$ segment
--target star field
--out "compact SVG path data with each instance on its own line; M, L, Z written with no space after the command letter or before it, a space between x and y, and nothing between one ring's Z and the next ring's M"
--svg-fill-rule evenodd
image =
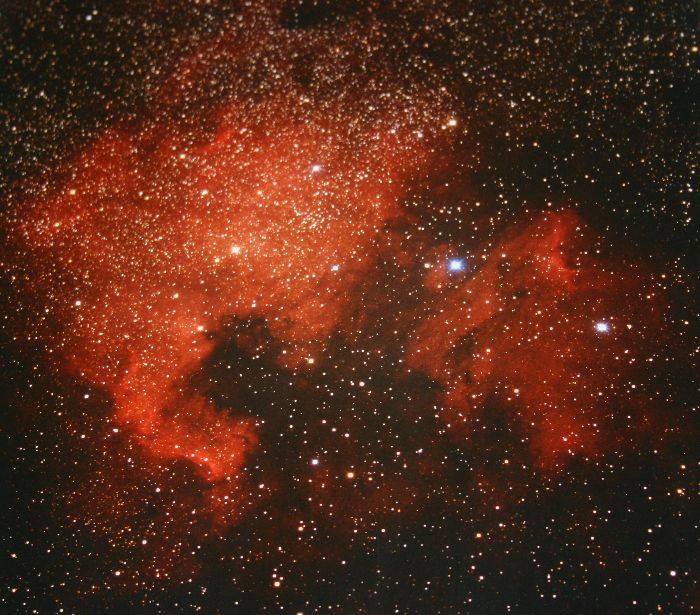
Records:
M3 6L1 59L7 87L0 96L0 192L2 199L3 524L0 611L10 613L367 613L691 613L697 608L698 347L695 101L698 53L695 8L676 3L496 3L314 1L127 3L37 1Z

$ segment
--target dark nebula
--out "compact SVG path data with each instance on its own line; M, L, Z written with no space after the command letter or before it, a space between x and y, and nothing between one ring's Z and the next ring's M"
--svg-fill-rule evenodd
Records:
M3 515L1 613L47 613L408 613L689 613L698 608L697 181L697 15L692 3L332 2L35 2L1 2L3 92L0 96L3 320Z

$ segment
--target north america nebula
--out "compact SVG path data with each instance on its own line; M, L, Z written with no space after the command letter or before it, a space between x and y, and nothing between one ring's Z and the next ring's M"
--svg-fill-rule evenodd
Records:
M3 613L590 613L688 613L697 607L697 241L694 188L697 136L692 93L697 57L694 9L674 4L419 3L287 2L61 3L40 0L27 6L4 3L2 57L9 92L2 97L4 461Z

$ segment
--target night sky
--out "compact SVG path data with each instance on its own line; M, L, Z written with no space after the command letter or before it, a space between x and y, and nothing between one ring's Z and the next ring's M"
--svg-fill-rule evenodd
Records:
M700 610L698 356L698 18L696 2L392 1L2 0L0 4L0 304L2 308L0 614L219 614L686 614Z

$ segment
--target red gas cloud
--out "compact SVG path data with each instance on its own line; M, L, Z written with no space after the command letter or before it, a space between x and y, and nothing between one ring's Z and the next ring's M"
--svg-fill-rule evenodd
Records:
M380 118L370 125L344 124L331 117L309 116L306 123L289 121L283 101L268 101L252 111L232 103L218 110L216 131L208 140L196 142L168 123L134 132L111 130L83 152L67 170L68 180L58 193L23 202L14 230L20 249L32 262L31 291L48 298L46 310L61 326L60 332L46 330L50 352L77 374L112 393L115 419L129 427L142 445L159 459L190 459L207 481L215 482L233 477L257 442L255 419L241 410L216 408L203 391L193 392L187 378L213 350L212 336L225 316L265 317L271 334L284 344L279 361L288 367L310 362L342 315L345 291L371 266L376 238L388 218L397 215L401 183L423 154L415 135L396 127L395 117Z
M430 270L425 283L437 296L430 315L419 324L406 355L408 365L425 371L443 387L441 418L454 430L458 439L477 427L490 402L506 408L525 435L535 461L542 468L554 468L572 454L593 455L613 446L615 416L634 412L636 422L650 419L632 398L634 373L644 360L643 350L649 330L661 330L661 310L650 287L650 278L634 267L610 266L588 254L584 245L582 223L574 213L566 211L548 215L504 239L482 263L467 263L467 269L477 267L476 273L449 273L444 267Z
M462 199L448 177L454 163L450 139L465 139L466 129L435 103L434 87L392 83L393 65L381 55L380 29L337 42L328 31L299 51L295 33L264 34L257 30L219 37L185 60L158 92L153 110L137 124L107 129L61 170L51 191L35 189L12 208L8 229L14 250L13 281L40 316L31 326L56 368L108 393L120 441L100 458L138 457L141 475L95 473L58 505L114 545L123 540L122 527L134 528L114 566L135 560L151 579L187 579L199 566L192 544L233 526L262 501L281 503L291 490L296 517L283 506L269 512L269 536L305 536L312 526L340 538L373 531L379 519L410 519L423 511L435 481L449 483L440 427L432 426L433 404L461 447L493 405L504 411L540 470L561 467L573 454L588 457L615 447L619 414L642 424L651 418L644 404L633 401L630 389L647 340L640 333L660 326L660 310L641 272L591 257L577 215L564 211L507 231L478 263L468 259L455 272L446 267L454 246L433 244L431 223L407 212L408 185L438 202ZM226 341L225 321L258 321L278 352L267 375L282 372L295 388L278 390L279 407L287 407L290 394L308 402L313 392L335 384L343 397L355 371L371 370L368 348L334 358L349 378L325 381L323 350L334 333L352 345L372 330L374 349L383 359L394 339L411 339L404 356L378 386L400 389L408 369L429 375L441 391L426 387L401 419L412 429L425 417L413 445L394 450L388 440L355 441L355 423L372 412L380 432L386 424L380 395L355 405L350 394L336 404L317 404L333 416L331 433L314 433L316 406L309 402L280 429L303 431L302 445L328 452L325 464L299 470L299 450L278 450L289 468L264 460L267 446L294 447L262 427L278 419L275 408L223 407L203 375L222 339L253 361L264 334L248 330ZM503 465L493 475L487 464L472 473L484 511L507 501ZM464 506L462 487L447 484L440 494L453 509ZM172 482L169 492L144 485L141 476ZM312 70L304 61L322 52L325 62ZM188 464L197 476L167 473ZM315 548L318 556L337 547L331 542ZM244 389L246 374L230 372ZM308 381L293 377L308 369ZM391 457L391 465L372 457Z

